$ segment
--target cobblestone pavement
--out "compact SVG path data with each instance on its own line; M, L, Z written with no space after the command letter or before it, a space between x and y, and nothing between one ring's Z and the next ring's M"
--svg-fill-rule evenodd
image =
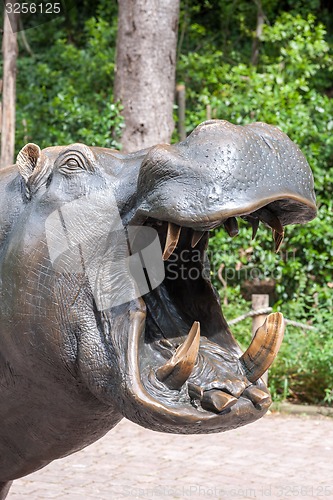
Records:
M45 468L27 477L14 482L7 500L25 499L38 500L53 498L76 500L133 499L229 499L267 498L294 499L324 499L333 498L333 419L286 416L272 414L253 424L221 434L193 436L182 436L154 433L124 420L113 430L95 444L69 457L54 462Z

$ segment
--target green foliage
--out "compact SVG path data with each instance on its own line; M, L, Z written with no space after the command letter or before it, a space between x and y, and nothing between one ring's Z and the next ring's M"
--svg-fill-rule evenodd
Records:
M34 55L20 58L18 64L17 99L17 121L16 142L18 150L27 141L37 142L41 147L78 142L107 147L117 146L116 138L120 135L122 123L118 107L113 100L113 89L116 25L114 16L108 20L98 15L98 7L96 16L85 19L79 36L69 36L68 30L55 20L50 23L43 24L27 32ZM41 43L47 35L49 39L47 50L40 49ZM71 40L75 38L79 40L75 43Z

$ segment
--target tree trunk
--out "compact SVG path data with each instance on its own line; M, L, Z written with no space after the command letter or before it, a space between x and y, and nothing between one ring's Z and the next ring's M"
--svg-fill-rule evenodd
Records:
M4 12L4 25L2 45L3 63L3 76L1 126L1 148L0 167L6 167L14 162L15 134L15 112L16 90L16 63L18 50L17 45L17 32L18 14L8 13ZM8 0L6 3L9 4Z
M256 2L258 10L257 11L257 23L255 35L253 40L252 47L251 64L255 66L257 66L259 61L259 54L260 42L262 34L264 23L264 12L263 12L261 0L257 0Z
M115 87L115 98L122 103L125 128L122 138L123 149L128 152L138 150L159 143L169 142L174 127L173 116L173 109L175 90L176 49L177 41L179 10L179 0L119 0L119 11Z

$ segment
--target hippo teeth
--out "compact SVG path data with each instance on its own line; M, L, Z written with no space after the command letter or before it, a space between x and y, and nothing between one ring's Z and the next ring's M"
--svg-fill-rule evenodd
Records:
M208 391L204 391L203 396L201 400L201 405L203 409L217 413L219 413L230 408L238 402L237 398L223 391L219 390L210 390Z
M191 241L191 247L193 248L197 247L196 246L202 238L204 236L205 232L203 231L198 231L194 230L193 233Z
M250 386L243 392L243 396L247 397L248 399L252 401L253 405L257 408L260 409L271 400L270 395L255 386Z
M175 224L169 222L168 225L167 233L164 251L163 254L163 259L164 261L169 259L176 247L178 243L181 230L181 227Z
M273 237L275 245L275 251L278 252L282 244L284 236L284 233L280 234L276 231L273 228L272 234L273 232Z
M251 240L255 239L259 226L260 221L272 229L275 251L278 252L283 241L284 235L284 230L280 220L272 211L264 207L248 215L240 216L252 226L252 235ZM167 232L165 241L164 250L162 255L164 261L168 260L175 250L178 244L182 227L174 223L168 222ZM236 237L239 233L239 229L236 217L229 217L224 221L223 225L230 237ZM191 248L195 248L207 232L193 229L191 241Z
M240 360L244 367L249 381L256 382L272 364L279 350L283 338L285 327L284 319L282 314L278 312L269 315L262 326L258 328L249 347L241 357Z
M230 408L238 402L237 398L227 393L222 390L214 389L204 391L200 386L188 382L188 393L192 401L199 401L203 409L216 413L219 413Z
M170 359L162 366L156 370L156 377L171 389L175 389L179 390L190 376L196 362L199 349L200 339L200 322L194 322L186 339L183 344L180 345Z
M251 239L254 240L256 236L259 226L259 218L254 218L256 217L247 216L245 220L246 220L251 224L252 228L252 234Z
M228 233L230 237L234 237L238 235L239 231L237 220L235 217L230 217L224 222L224 226Z
M252 214L259 218L262 222L270 227L278 233L278 234L283 235L284 232L283 227L279 219L272 211L267 208L261 208Z

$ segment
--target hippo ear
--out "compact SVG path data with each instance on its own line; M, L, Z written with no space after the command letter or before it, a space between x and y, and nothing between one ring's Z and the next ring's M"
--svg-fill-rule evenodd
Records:
M38 190L46 181L51 169L51 165L47 158L40 149L38 145L28 142L18 154L16 163L25 184L25 189L27 198L30 199L32 194Z
M41 151L38 145L31 143L27 143L21 150L18 154L17 157L16 163L20 173L24 180L27 185L29 180L38 164L40 160L41 156Z

